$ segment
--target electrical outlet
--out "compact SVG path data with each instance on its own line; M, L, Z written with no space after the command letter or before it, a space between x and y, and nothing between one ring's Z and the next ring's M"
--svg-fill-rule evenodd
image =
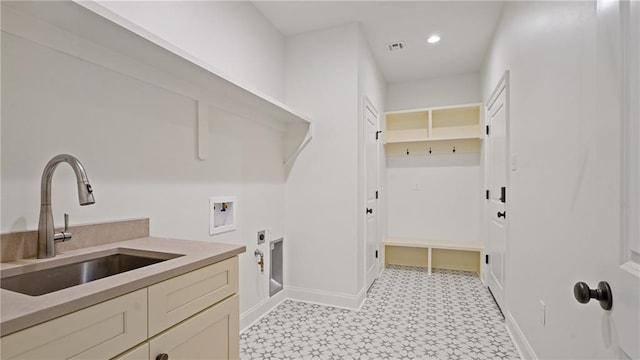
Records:
M539 300L539 311L540 321L541 325L545 326L546 324L546 307L545 303L541 300Z
M257 243L258 245L263 244L266 240L266 231L264 230L260 230L262 231L258 231L257 236Z

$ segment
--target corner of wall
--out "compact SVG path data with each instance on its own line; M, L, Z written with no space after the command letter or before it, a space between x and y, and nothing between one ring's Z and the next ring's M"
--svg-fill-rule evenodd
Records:
M351 299L342 299L344 294L356 293L359 271L356 264L358 231L357 227L358 203L358 146L357 142L358 120L358 59L357 24L351 24L292 36L286 39L285 52L285 102L311 117L314 122L314 138L300 155L288 176L285 187L286 236L289 240L286 251L287 265L285 280L291 298L315 299L319 302L351 304ZM333 265L320 272L307 265L330 258Z
M358 203L362 209L367 208L366 197L367 172L365 159L366 153L366 136L365 132L366 107L372 107L377 114L376 125L377 129L382 129L381 119L384 115L385 109L386 82L374 57L370 47L358 24L358 107L357 111L358 115L358 186L360 190L358 194ZM364 212L358 212L358 233L357 256L358 279L357 288L367 290L366 277L366 224L367 218ZM378 225L377 233L378 251L382 240L379 233L380 223L384 222L384 211L380 211L380 205L375 209ZM382 190L380 186L380 177L381 169L378 162L378 171L376 171L376 180L378 191ZM377 155L379 160L382 151L378 148Z
M358 310L364 302L366 297L366 289L363 288L359 290L357 294L353 295L324 291L320 291L313 289L297 287L288 287L287 292L288 298L295 301L300 301L318 304L328 306L348 309L353 310Z
M258 322L267 315L274 309L283 302L287 300L287 290L286 288L281 291L272 297L268 297L257 303L240 315L240 333L245 332L249 328Z

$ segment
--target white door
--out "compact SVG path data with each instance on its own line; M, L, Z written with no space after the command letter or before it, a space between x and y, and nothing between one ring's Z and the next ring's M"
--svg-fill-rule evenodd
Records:
M368 289L376 278L379 271L377 258L379 243L377 239L377 216L376 211L378 184L378 146L376 137L378 128L377 123L377 111L370 105L366 103L364 111L365 112L364 121L365 144L366 204L366 235L365 254L366 288Z
M612 295L612 307L610 312L602 311L602 327L605 334L610 334L612 342L616 341L620 349L619 358L640 359L640 106L640 2L636 1L615 2L606 0L598 0L598 96L601 102L599 116L606 116L607 121L619 121L622 127L621 136L622 146L614 144L620 152L621 177L620 210L621 208L620 234L608 239L605 234L600 234L604 253L605 249L616 248L616 242L620 244L619 256L603 257L603 270L600 278L589 284L592 289L597 286L596 281L605 281L610 284Z
M507 243L506 228L508 215L506 211L507 165L508 89L509 73L505 72L486 105L487 109L487 124L490 132L486 138L487 170L487 187L489 194L487 210L488 232L487 241L484 252L488 255L487 276L486 280L489 288L499 306L504 309Z

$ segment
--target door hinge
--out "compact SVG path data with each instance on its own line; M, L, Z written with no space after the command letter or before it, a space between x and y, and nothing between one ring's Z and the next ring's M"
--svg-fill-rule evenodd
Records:
M378 250L376 250L375 253L375 257L377 260L378 256Z
M490 190L486 190L486 192L485 196L487 200L490 199Z
M379 193L377 190L375 193L375 198L378 199L379 197Z
M489 129L489 125L486 125L486 135L489 135L490 131Z
M376 131L376 140L379 140L379 134L383 132L381 131Z
M502 203L506 203L506 187L501 187L501 195L500 200Z
M485 264L489 264L489 256L487 253L485 256Z

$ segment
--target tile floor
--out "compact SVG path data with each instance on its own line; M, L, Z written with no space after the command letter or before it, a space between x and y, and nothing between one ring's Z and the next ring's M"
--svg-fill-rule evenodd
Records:
M432 275L428 276L425 268L392 266L387 268L370 290L367 300L359 311L348 310L288 300L283 302L264 318L241 334L240 349L242 359L518 359L518 354L505 329L501 315L490 294L474 273L435 269Z

